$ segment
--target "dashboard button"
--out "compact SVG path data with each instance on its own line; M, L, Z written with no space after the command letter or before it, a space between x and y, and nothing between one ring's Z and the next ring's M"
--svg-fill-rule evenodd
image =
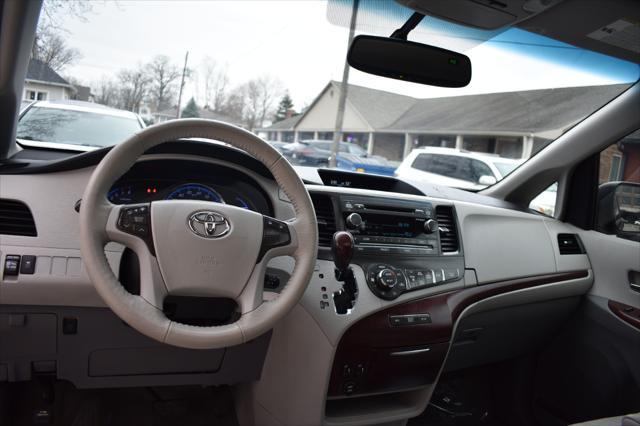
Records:
M36 256L32 255L23 255L20 264L20 274L34 274L35 270L36 258Z
M14 275L18 275L20 263L21 255L6 255L5 259L4 268L4 276Z
M445 269L444 272L444 276L445 280L449 280L458 279L460 275L459 274L459 269Z
M434 273L434 277L435 283L439 283L444 281L444 271L441 269L436 269L432 272Z

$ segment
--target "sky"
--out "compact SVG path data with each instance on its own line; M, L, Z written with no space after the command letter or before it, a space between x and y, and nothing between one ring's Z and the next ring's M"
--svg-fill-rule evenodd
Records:
M104 78L114 77L120 70L147 62L159 54L167 55L177 64L182 65L185 53L189 51L189 66L196 70L207 55L227 67L231 87L265 74L279 79L290 94L297 110L309 105L329 80L341 80L347 47L348 28L330 23L327 3L323 1L157 1L107 0L93 3L92 11L81 18L70 16L61 19L69 45L79 50L82 56L75 64L65 68L63 74L78 79L81 83L90 85ZM436 88L373 76L351 69L349 82L421 98L558 87L609 84L637 78L638 69L604 59L601 55L544 42L545 38L513 32L500 34L491 42L470 44L461 48L472 60L473 76L470 86L460 89ZM418 28L410 39L449 46L452 41L437 28ZM376 10L361 14L361 32L388 35L395 24L382 20L375 25L365 25ZM202 94L198 84L187 82L184 99ZM540 47L528 49L526 55L521 46L513 42L514 37ZM329 9L334 14L338 11L348 18L349 10Z

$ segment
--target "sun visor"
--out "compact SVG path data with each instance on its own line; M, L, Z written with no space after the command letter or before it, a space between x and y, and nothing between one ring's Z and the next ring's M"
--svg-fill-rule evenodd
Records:
M456 51L464 52L502 33L506 29L489 30L470 27L427 15L418 26L411 31L410 40ZM360 0L358 6L356 24L356 32L388 37L396 29L402 26L415 11L394 1ZM330 23L342 27L349 28L353 5L353 0L329 0L327 6L327 18Z

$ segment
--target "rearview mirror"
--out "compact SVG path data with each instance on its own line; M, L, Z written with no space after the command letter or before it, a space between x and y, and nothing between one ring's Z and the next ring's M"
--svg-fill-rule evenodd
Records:
M600 186L598 190L598 215L597 222L599 231L609 234L614 234L622 238L628 239L636 241L640 241L640 184L629 182L609 182Z
M349 49L347 60L350 66L364 72L385 77L435 86L448 87L465 87L471 80L471 63L468 57L462 54L432 46L395 38L390 38L366 35L361 35L354 38Z

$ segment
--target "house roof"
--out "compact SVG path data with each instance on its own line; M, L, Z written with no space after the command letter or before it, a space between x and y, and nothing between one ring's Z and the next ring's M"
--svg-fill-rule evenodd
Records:
M30 80L71 87L73 86L71 84L45 63L37 59L32 58L29 62L25 80Z
M551 132L561 132L597 109L630 86L625 84L616 85L561 88L422 99L415 98L355 85L349 85L347 96L348 101L376 132L466 132L491 133L500 132L521 134ZM331 81L316 98L304 114L300 115L289 129L293 128L308 111L312 110L317 102L330 87L340 90L341 82ZM283 130L282 126L292 124L281 122L260 130Z
M297 123L302 118L302 114L299 114L274 123L266 129L271 130L293 130Z
M348 84L347 99L373 129L379 129L387 127L397 120L413 106L419 101L415 98L370 88ZM339 91L341 88L341 82L335 81L331 81L331 85Z
M391 125L386 130L419 131L499 131L525 133L538 133L542 131L560 129L571 125L598 109L629 86L624 84L614 85L549 89L425 99L417 101L414 106Z

